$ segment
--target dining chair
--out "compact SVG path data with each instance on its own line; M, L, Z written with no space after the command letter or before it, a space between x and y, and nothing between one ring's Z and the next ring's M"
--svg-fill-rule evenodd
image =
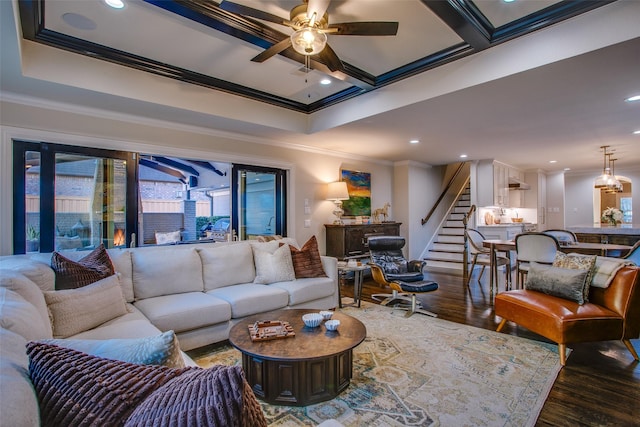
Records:
M631 248L622 258L628 261L632 261L634 263L638 266L640 266L640 240L638 240Z
M475 229L469 228L465 232L469 245L469 252L472 257L472 263L466 284L469 285L474 269L476 265L481 265L482 269L477 280L479 284L486 266L491 266L491 249L483 246L483 241L486 240L485 236L479 231ZM505 266L505 289L509 289L511 285L511 261L509 256L501 256L495 255L496 267ZM490 283L490 288L493 289L493 283Z
M516 281L516 288L522 287L525 277L529 270L530 262L535 262L549 265L553 263L557 252L561 249L558 240L552 235L541 232L529 232L516 235L515 241L517 258L516 263L517 276Z
M561 245L568 244L577 243L578 241L577 237L574 232L568 230L560 229L550 229L548 230L544 230L543 233L550 235L556 238Z

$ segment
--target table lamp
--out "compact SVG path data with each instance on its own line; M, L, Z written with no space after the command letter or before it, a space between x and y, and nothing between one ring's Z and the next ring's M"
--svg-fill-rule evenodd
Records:
M341 218L344 212L342 208L342 201L349 199L347 184L343 180L338 182L333 182L328 184L327 199L332 201L335 203L336 207L333 213L336 217L334 224L343 224Z

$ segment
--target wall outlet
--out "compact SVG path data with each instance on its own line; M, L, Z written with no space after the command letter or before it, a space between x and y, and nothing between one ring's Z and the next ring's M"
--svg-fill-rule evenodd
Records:
M304 228L310 228L311 226L311 220L307 219L305 220L304 221Z
M311 214L311 208L309 206L305 206L304 209L304 213L307 215Z

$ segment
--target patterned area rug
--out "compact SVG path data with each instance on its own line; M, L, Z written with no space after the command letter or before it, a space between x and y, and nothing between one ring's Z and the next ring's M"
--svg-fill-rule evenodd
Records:
M367 327L367 339L354 350L354 370L350 386L334 400L306 407L292 407L261 404L271 426L314 426L327 419L336 419L346 426L530 426L534 424L560 369L556 346L416 314L406 320L403 311L364 302L361 309L349 307L340 310L361 320ZM241 363L238 351L226 344L206 354L190 354L202 368L217 363L231 365Z

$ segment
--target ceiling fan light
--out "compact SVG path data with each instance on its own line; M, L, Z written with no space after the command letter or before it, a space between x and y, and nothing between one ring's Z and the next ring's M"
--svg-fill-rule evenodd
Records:
M294 31L291 37L292 46L295 51L303 55L309 56L318 54L325 48L327 41L327 36L316 28L307 27Z

